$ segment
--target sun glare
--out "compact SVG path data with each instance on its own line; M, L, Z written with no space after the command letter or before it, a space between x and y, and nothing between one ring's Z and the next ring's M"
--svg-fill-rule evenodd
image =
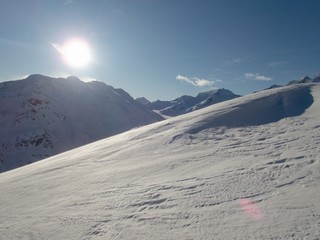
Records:
M92 60L92 56L91 51L89 44L85 41L81 39L77 38L75 38L67 41L64 45L60 46L56 44L52 44L61 54L65 63L70 66L75 68L79 68L87 66Z

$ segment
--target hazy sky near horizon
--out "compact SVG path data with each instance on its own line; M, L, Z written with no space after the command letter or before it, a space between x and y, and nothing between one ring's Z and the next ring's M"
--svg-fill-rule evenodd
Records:
M58 0L0 0L0 81L15 80L34 73L38 73L55 77L74 75L84 80L94 79L102 81L117 88L122 88L127 91L134 97L144 96L151 100L168 100L185 94L192 95L215 88L227 88L238 94L245 94L268 87L273 84L283 84L291 80L300 78L306 75L313 76L320 73L319 61L320 57L320 0L104 0ZM92 52L92 62L86 66L79 68L70 67L61 60L61 55L54 46L60 46L70 39L75 37L83 39L90 45Z

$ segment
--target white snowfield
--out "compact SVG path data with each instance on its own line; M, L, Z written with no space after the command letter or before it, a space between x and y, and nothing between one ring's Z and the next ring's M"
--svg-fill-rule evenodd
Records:
M0 174L0 239L7 239L275 239L320 239L320 84L299 84L265 91L217 104L191 113L139 128L93 143L24 167Z

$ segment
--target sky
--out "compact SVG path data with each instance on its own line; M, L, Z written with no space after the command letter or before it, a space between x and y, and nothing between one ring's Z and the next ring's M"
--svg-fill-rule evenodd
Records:
M150 100L170 100L183 95L195 95L200 92L218 88L227 88L238 94L244 95L277 84L284 84L291 80L299 79L307 75L311 77L320 73L320 0L104 0L0 0L0 81L20 79L35 73L56 77L76 76L84 81L97 80L117 88L122 88L134 97L145 97ZM74 38L81 39L90 47L91 60L82 67L69 66L62 58L61 49L65 43Z

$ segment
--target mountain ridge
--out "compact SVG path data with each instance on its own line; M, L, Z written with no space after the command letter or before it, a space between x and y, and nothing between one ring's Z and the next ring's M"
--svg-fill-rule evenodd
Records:
M128 130L132 128L162 120L160 116L138 104L134 100L128 93L121 89L116 89L101 82L92 82L86 83L73 76L66 78L52 78L38 74L34 74L22 80L0 83L0 117L1 127L0 132L1 136L0 151L0 171L4 171L51 156L58 153Z
M169 101L163 101L159 100L152 102L144 98L137 98L136 100L151 110L157 110L161 114L167 116L171 116L171 117L180 115L200 109L211 105L216 103L233 99L241 96L235 94L229 90L221 88L223 89L208 90L210 91L202 92L198 93L195 97L187 95L185 95L178 97L173 100Z

